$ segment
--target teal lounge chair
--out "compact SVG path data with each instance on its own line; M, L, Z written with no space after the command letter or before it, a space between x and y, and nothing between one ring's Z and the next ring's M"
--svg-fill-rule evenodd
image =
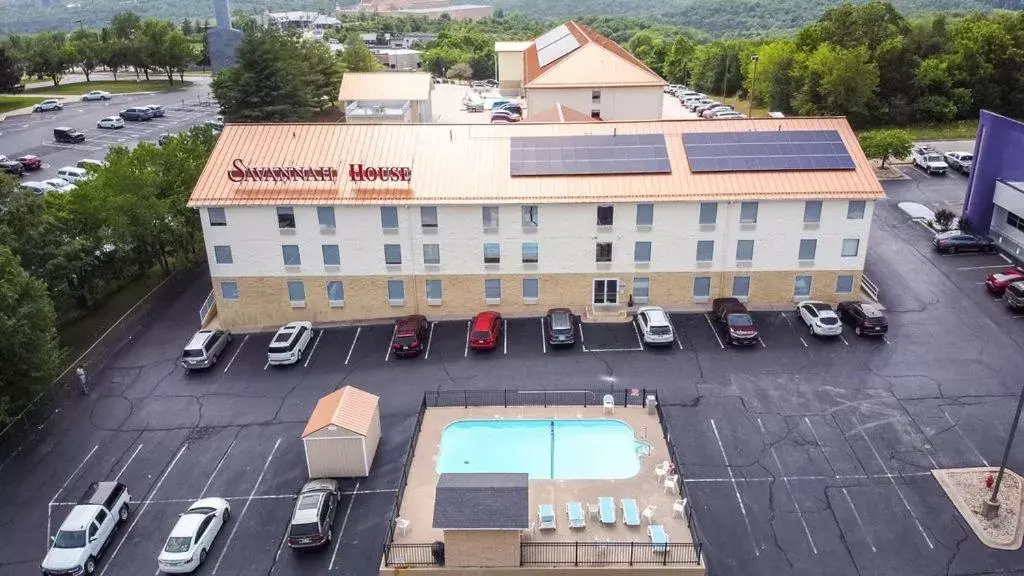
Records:
M668 548L669 540L663 525L650 525L648 528L648 534L652 543L654 552L663 553L668 553Z
M585 515L583 507L580 502L570 502L566 504L566 511L568 518L570 528L585 528Z
M539 530L552 530L556 529L556 518L553 506L550 504L540 504L538 507Z
M602 524L615 524L616 520L616 513L614 503L614 499L610 497L599 497L598 501L600 520Z
M628 498L621 500L624 522L628 526L636 527L640 525L640 512L635 499Z

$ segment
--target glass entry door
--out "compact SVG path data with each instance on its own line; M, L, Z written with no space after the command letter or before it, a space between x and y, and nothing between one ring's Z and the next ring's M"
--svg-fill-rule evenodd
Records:
M618 303L618 279L595 279L593 282L593 304L598 305L614 305Z

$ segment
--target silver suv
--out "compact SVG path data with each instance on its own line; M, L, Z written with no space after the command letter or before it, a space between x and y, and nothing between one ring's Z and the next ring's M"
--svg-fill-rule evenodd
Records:
M185 346L181 356L180 363L185 370L209 368L214 365L232 338L230 333L224 330L213 330L205 329L196 332Z
M305 484L299 494L288 531L287 542L291 548L308 548L321 546L331 541L333 536L332 528L338 501L339 483L334 479L314 479Z

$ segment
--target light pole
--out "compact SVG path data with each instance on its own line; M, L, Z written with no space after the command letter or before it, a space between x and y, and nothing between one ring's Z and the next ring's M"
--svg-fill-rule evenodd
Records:
M991 498L982 502L982 515L988 519L994 518L998 513L1000 506L998 499L998 494L1009 454L1013 443L1024 403L1024 386L1022 386L1016 409L1000 466L994 486Z
M753 70L751 84L748 91L748 117L752 117L752 103L754 88L756 84L756 80L757 64L759 60L759 56L755 54L750 56L750 59L753 63Z
M723 76L723 82L722 99L726 98L727 94L726 92L727 88L727 81L728 77L730 60L729 59L729 53L727 49L725 52L725 72Z

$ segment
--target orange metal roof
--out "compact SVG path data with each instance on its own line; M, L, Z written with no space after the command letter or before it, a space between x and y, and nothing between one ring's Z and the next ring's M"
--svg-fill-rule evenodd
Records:
M556 103L555 106L542 110L536 113L532 113L522 121L526 122L599 122L600 120L569 107L565 106L560 103Z
M686 120L568 123L509 123L455 125L429 124L227 124L190 198L189 206L260 205L544 203L791 199L880 199L886 196L845 117L786 119ZM856 164L855 170L693 173L689 170L681 135L690 132L758 131L795 130L837 130ZM510 142L511 137L657 133L665 134L672 174L652 174L510 177ZM336 181L256 181L232 182L227 176L236 157L250 166L332 167L338 171ZM410 181L354 182L349 175L350 164L411 169Z
M374 414L377 408L379 397L351 386L346 386L321 398L318 402L302 434L304 438L329 426L333 425L363 436L368 435Z
M543 73L557 66L568 58L575 52L587 44L592 43L596 44L627 62L648 73L652 76L652 80L663 85L667 83L641 61L617 44L588 27L572 20L564 24L580 45L565 55L549 63L543 67L539 66L538 52L535 43L531 43L523 52L523 85L527 85ZM594 70L595 79L595 86L601 85L606 78L602 70Z

